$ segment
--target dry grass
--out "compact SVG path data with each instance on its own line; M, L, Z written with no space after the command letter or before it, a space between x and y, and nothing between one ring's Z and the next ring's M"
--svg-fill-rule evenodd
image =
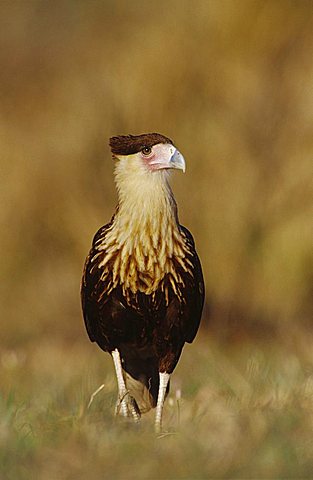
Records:
M2 479L136 478L310 478L312 470L312 298L313 260L312 251L313 61L313 15L311 1L274 0L132 1L13 0L0 2L1 27L0 32L0 160L1 164L0 215L1 228L0 287L2 314L0 450ZM158 131L172 137L187 160L187 174L172 178L182 222L192 230L203 264L207 288L207 305L203 332L194 345L187 348L175 374L172 405L168 401L166 425L173 434L157 440L151 432L152 418L145 419L140 429L118 423L112 418L115 390L110 360L87 341L82 324L78 294L82 265L94 231L110 218L116 199L112 177L113 167L107 144L109 135ZM103 381L106 386L86 412L90 395ZM183 396L178 408L174 390L182 388Z
M276 478L310 478L313 466L313 379L312 370L305 361L310 361L275 344L262 347L249 343L228 347L214 344L206 335L202 335L194 346L185 348L183 358L173 378L172 391L166 405L165 428L167 435L157 439L153 432L153 414L143 417L140 427L113 417L116 394L116 385L109 356L96 351L86 343L66 344L48 340L29 349L7 350L2 353L3 389L1 400L1 479L38 479L102 478L133 479ZM106 386L95 398L88 411L87 407L90 395L102 382ZM177 398L178 390L182 390L182 399Z

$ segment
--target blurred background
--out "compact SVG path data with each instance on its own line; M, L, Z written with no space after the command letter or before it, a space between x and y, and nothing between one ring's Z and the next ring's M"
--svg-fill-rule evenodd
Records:
M134 1L92 0L2 0L0 4L0 133L1 309L2 367L8 374L5 392L13 386L12 369L25 367L25 358L39 346L57 345L51 365L59 358L66 364L66 351L79 343L80 355L102 359L103 355L87 338L81 317L79 287L83 263L95 231L110 218L116 203L112 161L108 145L109 136L118 134L158 132L170 137L186 158L187 173L173 175L173 188L179 208L180 221L192 231L204 269L208 300L199 338L226 350L235 344L268 342L287 347L306 363L312 362L313 252L312 248L313 64L313 8L310 0L206 0ZM43 352L36 364L50 355Z
M181 222L189 227L194 234L203 265L212 317L217 327L269 325L285 329L287 323L305 324L312 306L313 256L312 245L313 65L313 15L311 1L260 1L148 2L78 1L17 1L1 3L1 159L2 182L0 207L1 229L1 283L3 330L7 342L28 341L39 335L68 335L75 337L82 334L78 291L82 265L94 232L110 218L116 203L112 161L108 145L110 135L156 131L171 137L187 159L188 169L185 176L175 175L173 188L178 202Z

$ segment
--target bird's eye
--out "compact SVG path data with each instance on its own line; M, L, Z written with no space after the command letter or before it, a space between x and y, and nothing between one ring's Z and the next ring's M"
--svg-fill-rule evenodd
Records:
M149 147L145 146L144 148L143 146L142 153L147 156L151 154L152 150L151 147Z

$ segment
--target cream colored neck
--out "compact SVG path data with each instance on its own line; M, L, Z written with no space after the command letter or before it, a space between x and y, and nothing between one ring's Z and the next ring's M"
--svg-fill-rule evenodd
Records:
M139 290L147 294L153 293L167 274L174 275L173 258L182 264L186 255L186 246L179 228L177 216L177 208L172 192L168 183L168 171L146 172L141 176L139 172L127 173L119 164L116 170L116 181L119 198L119 205L112 225L107 233L103 243L97 249L106 252L99 266L104 268L103 278L108 274L110 268L113 275L112 288L121 283L125 292L129 290L134 293Z
M126 242L129 246L128 251L130 254L132 249L131 244L135 247L141 242L142 246L152 243L153 248L159 248L163 242L173 236L173 230L178 231L177 213L177 209L175 201L167 179L168 175L166 171L147 173L142 181L138 181L139 178L129 179L122 185L118 184L118 177L117 179L119 198L119 207L114 220L114 228L121 247Z

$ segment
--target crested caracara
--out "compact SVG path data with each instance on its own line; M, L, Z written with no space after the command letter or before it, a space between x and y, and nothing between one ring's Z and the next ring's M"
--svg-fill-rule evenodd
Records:
M185 342L192 342L198 330L204 301L204 285L202 271L192 235L185 227L179 224L176 202L168 182L170 169L185 170L185 160L170 139L160 134L151 134L119 136L110 138L110 145L115 163L115 178L118 194L118 205L112 219L96 233L85 263L81 287L82 308L86 327L90 340L97 343L100 348L112 355L117 378L119 399L116 410L125 416L132 416L137 422L141 414L156 406L155 429L160 432L164 400L169 389L169 379L178 361Z

